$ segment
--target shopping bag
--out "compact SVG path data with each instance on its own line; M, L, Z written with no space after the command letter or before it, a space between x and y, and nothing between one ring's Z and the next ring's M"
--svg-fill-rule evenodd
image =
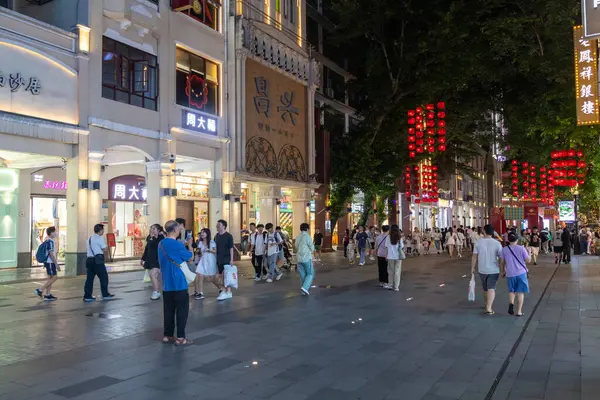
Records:
M225 265L224 268L224 286L226 287L238 289L238 270L236 266L234 265Z
M150 283L151 281L150 275L149 274L149 270L146 269L145 272L143 279L143 282L146 283Z
M475 300L475 278L473 274L472 273L471 279L469 283L468 301L474 302Z

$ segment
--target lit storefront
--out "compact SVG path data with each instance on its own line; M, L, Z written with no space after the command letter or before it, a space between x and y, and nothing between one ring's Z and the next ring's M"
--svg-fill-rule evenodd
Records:
M147 191L144 177L135 175L124 175L108 180L108 199L103 201L103 208L107 210L108 218L108 229L106 233L113 233L116 239L115 258L121 258L142 257L146 238L148 233L147 212Z
M192 229L196 236L200 230L204 228L210 228L209 223L209 191L207 179L190 176L179 176L176 178L177 196L177 216L185 219L189 226L186 226L187 229ZM189 223L193 220L193 226Z

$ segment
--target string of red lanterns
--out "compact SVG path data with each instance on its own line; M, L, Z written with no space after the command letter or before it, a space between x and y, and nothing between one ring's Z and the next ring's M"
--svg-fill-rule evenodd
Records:
M441 152L446 151L446 114L444 102L438 102L437 107L433 104L427 104L424 108L420 106L408 111L408 144L409 158L414 159L419 154L427 153L431 154L435 153L436 149Z

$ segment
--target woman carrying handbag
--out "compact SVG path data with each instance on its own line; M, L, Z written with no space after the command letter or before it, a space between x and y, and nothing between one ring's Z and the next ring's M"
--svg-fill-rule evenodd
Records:
M403 247L400 230L398 225L392 225L391 227L389 236L385 240L385 245L387 249L388 274L389 284L387 288L398 292L401 279L401 268L402 262L406 257L402 249Z
M509 294L509 306L508 313L519 317L523 316L524 295L529 292L528 275L529 272L526 265L531 259L529 253L524 247L517 244L519 238L515 232L509 232L508 237L509 245L503 248L501 254L501 272L503 277L506 277ZM515 314L515 296L517 301Z

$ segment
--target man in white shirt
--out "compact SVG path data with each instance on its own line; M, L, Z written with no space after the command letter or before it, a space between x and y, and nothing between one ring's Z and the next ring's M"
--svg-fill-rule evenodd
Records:
M251 251L253 255L253 265L255 269L255 281L261 281L261 271L264 278L266 280L267 272L263 265L264 254L265 252L266 234L264 231L264 224L259 224L256 229L250 236Z
M477 266L486 300L486 315L493 315L494 312L492 308L495 297L496 284L499 278L500 269L499 262L502 250L501 244L493 237L494 233L493 226L488 224L484 228L485 236L476 242L473 252L471 267L471 273L475 274L475 267Z
M267 245L267 251L269 270L268 279L265 281L268 283L272 283L274 279L278 281L282 278L283 273L278 270L276 265L279 252L279 246L282 242L281 237L274 231L274 227L272 223L267 223L265 227L268 233L266 247Z
M87 258L86 263L87 271L87 275L84 292L84 302L91 302L97 300L92 296L94 279L97 275L100 281L102 296L103 300L108 300L116 297L108 292L108 287L109 279L104 260L108 249L103 237L104 231L104 227L101 223L94 226L94 234L88 239L87 246Z

